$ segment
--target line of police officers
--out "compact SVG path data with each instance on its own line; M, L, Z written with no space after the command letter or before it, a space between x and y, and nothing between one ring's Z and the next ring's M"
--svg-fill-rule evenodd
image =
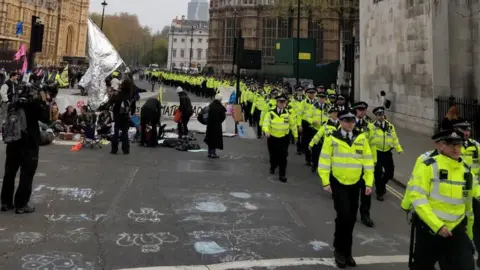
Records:
M366 115L368 104L359 101L349 108L342 97L333 96L332 88L326 91L321 87L297 88L292 97L273 88L248 86L242 89L242 103L246 112L246 119L252 126L256 126L258 139L265 133L270 157L270 173L274 174L279 168L279 181L286 182L286 169L289 143L297 141L297 154L305 154L306 164L319 174L324 190L331 192L337 216L335 220L334 251L335 262L339 268L354 267L356 263L352 255L352 236L358 210L360 206L361 220L368 227L374 226L370 216L371 195L374 182L377 200L383 201L386 193L386 184L394 175L393 151L403 153L393 124L386 119L383 107L374 108L375 120L370 120ZM457 123L454 130L441 131L432 137L435 142L435 149L421 155L417 160L401 206L406 211L414 211L412 227L417 230L411 240L412 250L410 268L417 270L431 270L437 262L441 269L474 270L472 239L480 248L480 206L476 198L480 198L480 188L477 177L480 172L479 156L480 144L470 138L470 123Z

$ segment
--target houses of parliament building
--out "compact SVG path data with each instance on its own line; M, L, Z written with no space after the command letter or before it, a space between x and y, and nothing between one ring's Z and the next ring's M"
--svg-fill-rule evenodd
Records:
M66 57L85 57L86 53L87 31L87 24L90 0L0 0L0 53L9 54L13 51L18 50L21 44L25 44L28 50L30 39L31 21L32 16L37 16L44 25L43 48L42 52L36 54L35 63L44 66L53 66L57 65ZM23 34L16 36L16 27L19 22L23 22ZM6 57L0 57L0 66L6 65L1 61L5 61Z

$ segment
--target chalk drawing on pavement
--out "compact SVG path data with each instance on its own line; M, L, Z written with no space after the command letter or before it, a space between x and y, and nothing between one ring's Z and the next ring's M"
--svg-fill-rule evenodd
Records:
M35 188L34 192L39 192L44 190L48 190L56 192L56 194L60 195L60 200L64 200L67 199L76 201L89 202L92 200L95 195L102 194L102 191L95 191L89 188L67 187L54 187L42 185L40 185L36 188Z
M65 214L54 214L52 215L45 215L48 221L53 222L67 222L65 223L83 222L87 221L88 222L97 222L106 218L106 214L98 214L94 215L80 214L69 215Z
M127 216L131 219L135 220L136 222L143 223L149 221L147 222L152 222L156 223L161 222L160 216L163 216L164 214L157 211L152 208L141 208L139 213L132 211L134 210L130 210Z
M14 241L18 244L32 244L40 241L43 239L43 235L39 233L33 232L19 232L14 235Z
M267 228L247 229L218 230L214 231L194 231L189 234L190 239L192 239L195 250L203 256L210 255L223 262L228 262L232 261L262 259L260 255L253 251L253 248L257 248L265 246L279 246L287 243L291 247L302 247L301 243L297 240L290 229L284 227L275 226ZM223 252L218 252L222 250L226 250Z
M245 209L252 210L257 210L258 208L258 207L248 202L244 204Z
M252 197L253 196L249 194L244 192L230 192L229 194L234 197L244 199L248 199Z
M356 238L360 241L360 245L363 246L367 245L372 247L379 248L390 251L391 252L398 252L397 248L402 245L398 241L392 238L388 238L384 237L377 233L366 234L360 232L355 234L355 238Z
M89 232L84 228L77 228L79 229L67 230L66 230L64 234L56 234L52 237L66 239L73 243L78 243L90 240L93 236L93 232Z
M222 225L226 226L239 225L250 225L254 222L249 218L256 214L255 212L237 212L236 215L221 215L223 216L215 215L211 215L204 217L200 215L191 215L187 216L180 221L185 222L183 223L194 222L200 224L206 225L206 224L219 226Z
M329 244L325 242L321 241L314 240L314 241L309 242L309 245L311 245L314 251L321 251L325 249L325 248L329 248Z
M194 245L195 250L199 253L205 255L210 255L222 253L226 252L227 250L221 247L214 241L203 241L199 242L196 242Z
M152 253L159 252L162 245L167 244L172 244L178 242L179 238L176 236L167 232L160 232L156 233L135 234L127 233L123 233L119 234L119 238L116 242L117 245L123 247L129 247L136 246L140 247L143 253Z
M67 252L46 252L48 253L32 254L26 255L22 257L22 268L26 270L89 270L94 270L95 266L93 262L84 261L83 255L79 253Z
M196 204L196 209L203 212L210 212L217 213L224 212L228 209L227 208L224 204L219 202L210 201L208 202L200 202Z

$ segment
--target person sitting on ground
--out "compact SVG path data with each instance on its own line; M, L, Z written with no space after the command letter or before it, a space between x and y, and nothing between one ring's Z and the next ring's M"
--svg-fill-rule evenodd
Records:
M75 108L73 106L69 106L65 109L67 110L61 115L60 119L63 125L66 129L65 128L65 132L73 132L73 128L76 121L77 116L77 112Z
M81 108L81 115L78 116L74 128L75 131L79 133L84 134L88 128L92 128L94 124L94 119L93 115L89 110L87 105L83 105Z

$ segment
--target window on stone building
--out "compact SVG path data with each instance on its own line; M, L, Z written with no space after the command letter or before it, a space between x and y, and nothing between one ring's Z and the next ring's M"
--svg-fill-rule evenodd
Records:
M183 37L181 40L182 43L186 41L185 40Z
M172 51L172 56L175 57L176 57L176 53L177 51L178 50L174 49Z
M324 28L320 21L315 19L309 19L308 24L308 36L310 39L314 39L316 43L316 63L323 63L324 53Z
M202 38L199 38L198 41L198 43L202 43L203 39L202 41Z
M202 59L202 55L203 51L200 47L198 50L197 48L197 59L200 60Z
M236 34L241 27L241 18L236 17L236 21L235 23L235 18L228 18L226 19L225 38L225 55L228 56L233 56L235 38Z
M262 45L261 44L262 56L265 57L272 57L274 56L275 42L277 38L277 19L275 18L263 18Z
M175 38L174 37L173 42L177 42L177 38Z
M185 54L184 49L181 49L180 52L180 57L183 58L185 57Z

